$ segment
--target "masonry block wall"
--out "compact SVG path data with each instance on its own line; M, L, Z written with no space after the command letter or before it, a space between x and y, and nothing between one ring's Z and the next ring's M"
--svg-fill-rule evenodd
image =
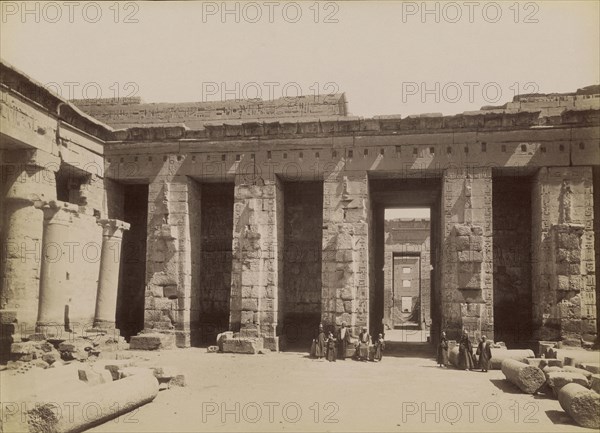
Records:
M230 310L230 329L244 332L246 336L262 337L266 348L278 350L283 317L280 317L282 272L283 272L283 190L279 178L250 184L240 177L236 179L234 196L233 237L232 252L233 256Z
M165 161L165 173L156 177L149 185L148 204L148 227L146 273L145 318L145 331L157 330L176 334L177 345L183 348L190 345L190 333L192 289L192 256L190 218L190 208L199 209L199 203L196 203L198 185L188 177L173 175L177 171L172 168L177 158L173 156Z
M355 332L363 326L369 327L369 299L370 295L369 274L369 237L370 211L368 178L365 172L337 172L325 179L323 189L323 250L322 279L323 287L322 302L323 306L322 321L327 326L339 326L344 322Z
M490 339L494 338L493 318L492 243L492 181L490 168L475 168L471 170L463 169L450 169L445 171L443 179L442 200L442 282L441 286L442 326L450 338L457 338L463 329L469 330L470 335L478 337L484 334Z
M541 168L537 174L532 192L533 228L532 232L533 250L533 315L534 337L543 340L562 340L565 344L580 345L581 339L592 343L596 338L596 281L594 255L592 172L590 167Z

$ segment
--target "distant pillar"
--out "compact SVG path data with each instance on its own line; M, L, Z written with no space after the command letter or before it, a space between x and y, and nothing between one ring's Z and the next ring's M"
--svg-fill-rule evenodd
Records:
M115 219L102 219L98 222L103 226L103 239L101 253L100 266L94 323L94 328L111 329L115 328L120 262L123 232L129 229L130 225L122 221Z
M58 201L52 201L41 206L44 213L44 232L42 246L42 255L38 312L36 331L50 335L55 330L60 334L59 328L65 326L65 318L68 313L65 309L68 301L63 294L71 265L68 255L68 249L64 247L70 239L71 226L74 218L78 216L78 206L69 203Z

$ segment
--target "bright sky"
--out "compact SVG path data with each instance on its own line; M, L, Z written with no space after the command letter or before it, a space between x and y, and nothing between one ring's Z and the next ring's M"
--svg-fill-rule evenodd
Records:
M345 91L351 114L363 116L433 112L450 114L508 101L515 93L569 91L600 82L599 1L544 2L429 2L424 7L422 2L274 2L228 3L225 16L223 2L104 2L89 4L82 2L6 2L2 2L1 56L6 61L67 97L106 97L136 95L148 102L185 102L261 96L265 98Z
M397 208L391 209L385 209L384 219L388 220L400 218L413 218L430 219L430 208Z

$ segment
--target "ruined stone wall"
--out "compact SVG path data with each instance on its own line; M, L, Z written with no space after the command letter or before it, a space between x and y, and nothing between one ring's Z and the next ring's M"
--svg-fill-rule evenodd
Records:
M493 258L492 243L492 181L490 168L476 168L472 169L448 169L444 174L443 181L441 215L442 221L442 279L441 283L442 329L446 331L450 340L459 337L462 329L467 329L472 337L478 337L484 334L493 340L493 292L492 269Z
M365 172L334 172L324 181L323 194L323 259L322 270L323 298L322 322L328 326L340 326L343 321L356 332L363 325L369 327L369 300L373 285L369 275L369 228L371 221L368 178Z
M244 331L246 336L259 336L263 338L265 347L278 351L282 324L279 310L282 284L283 258L283 223L284 203L283 190L279 179L269 180L258 180L252 183L241 177L236 179L234 194L234 209L232 254L233 258L230 309L230 329L234 331Z
M511 344L528 342L531 337L531 316L532 312L531 281L531 178L523 176L493 176L493 208L494 280L494 324L496 339Z
M533 291L533 315L534 338L544 340L562 340L564 344L579 345L581 340L592 342L596 339L596 284L594 248L592 174L592 167L551 167L540 169L536 175L532 195Z
M286 326L295 326L304 337L305 341L316 330L321 319L322 286L321 281L322 236L323 216L322 212L323 198L323 182L288 182L283 184L285 201L284 214L284 221L283 306ZM289 329L290 337L293 330Z

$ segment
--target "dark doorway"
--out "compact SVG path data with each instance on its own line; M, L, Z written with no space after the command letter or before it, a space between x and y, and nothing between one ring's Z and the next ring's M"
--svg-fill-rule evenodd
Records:
M321 320L322 290L321 268L323 217L323 182L284 182L284 245L282 305L280 316L283 326L284 347L288 349L309 350L311 340L315 335Z
M531 228L532 222L531 195L532 181L530 177L524 176L498 175L494 174L492 190L493 228L493 266L494 308L494 338L498 341L503 341L510 347L527 347L532 331L531 241Z
M229 320L231 285L234 188L234 183L202 183L200 187L200 239L195 238L192 232L193 257L197 257L197 251L200 250L199 269L194 266L193 286L198 288L197 293L192 292L192 313L197 319L198 326L192 326L192 346L215 344L217 333L229 330Z
M130 224L130 229L125 231L123 235L119 291L117 305L116 324L121 333L127 340L132 336L137 335L144 327L144 301L146 277L146 253L148 206L148 185L136 184L122 185L123 191L123 220Z

